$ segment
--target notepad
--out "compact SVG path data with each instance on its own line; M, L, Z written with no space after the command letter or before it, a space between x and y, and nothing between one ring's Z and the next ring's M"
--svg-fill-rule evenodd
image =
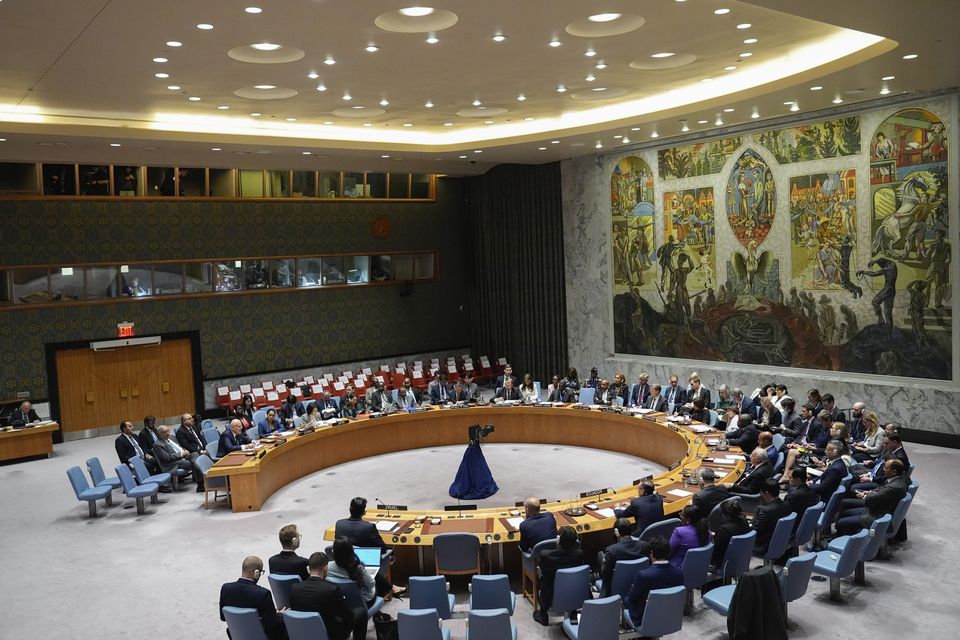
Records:
M511 527L515 529L519 529L519 525L523 522L524 518L520 517L515 517L511 518L507 518L506 521Z
M815 477L819 477L823 475L823 471L813 467L807 467L806 472L807 470L807 474Z
M673 489L669 491L668 490L667 494L682 498L692 495L692 493L684 490L678 489Z
M389 532L393 531L396 527L398 523L391 521L380 520L376 522L376 527L378 531L383 532Z
M724 465L735 465L738 461L724 458L715 458L711 460L714 463Z
M610 508L599 509L595 510L595 514L602 517L607 518L615 517L615 513L614 509Z

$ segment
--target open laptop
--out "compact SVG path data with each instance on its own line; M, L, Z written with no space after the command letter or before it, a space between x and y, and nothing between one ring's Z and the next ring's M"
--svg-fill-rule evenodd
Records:
M371 548L363 547L355 547L354 551L359 560L365 567L367 572L374 578L379 571L381 562L381 549L378 547Z

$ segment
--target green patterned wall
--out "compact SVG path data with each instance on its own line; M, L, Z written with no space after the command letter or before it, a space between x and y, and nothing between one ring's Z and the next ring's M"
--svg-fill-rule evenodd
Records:
M256 295L234 295L0 312L0 399L28 389L36 399L48 397L44 356L44 343L110 338L118 321L135 321L138 335L200 330L204 379L217 379L251 372L279 370L404 353L422 352L469 344L470 328L468 317L469 245L461 182L439 179L437 203L341 203L0 201L0 235L4 245L3 264L31 264L349 252L439 250L440 281L413 285L413 295L400 297L401 286L378 286ZM375 238L370 229L373 218L389 218L393 230L387 238Z

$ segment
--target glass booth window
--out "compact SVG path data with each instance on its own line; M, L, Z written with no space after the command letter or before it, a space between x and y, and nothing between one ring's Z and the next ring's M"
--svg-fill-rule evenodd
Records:
M152 196L174 196L176 192L175 187L175 169L171 167L147 167L146 172L147 181L145 195Z
M186 263L184 266L185 270L184 293L203 293L212 291L213 271L213 265L210 263Z
M43 186L43 191L44 195L63 195L72 196L76 195L76 179L75 166L71 164L42 164Z
M369 256L349 256L344 258L344 268L347 284L356 284L367 283L369 280L368 272L369 272Z
M108 165L80 165L80 195L91 196L103 196L110 195L110 178Z
M293 197L316 197L317 193L316 188L316 172L310 171L293 171L293 176L291 189Z
M153 295L173 295L183 293L183 264L158 264L153 266Z
M430 253L423 254L415 254L415 262L414 277L417 279L432 279L434 276L434 255Z
M152 295L152 274L148 265L120 265L118 288L120 297L142 297Z
M13 295L12 300L17 303L24 303L31 304L49 302L53 301L48 282L48 271L44 269L18 269L13 271Z
M264 196L263 171L259 170L251 170L241 169L239 172L239 196L245 198L259 198Z
M384 255L379 256L370 256L370 267L369 278L371 282L379 282L388 281L393 279L393 275L392 256Z
M360 198L364 197L364 175L361 173L343 173L343 197L352 198Z
M242 261L238 261L217 262L213 264L213 272L214 290L218 292L238 291L243 289L243 269Z
M178 195L183 196L207 196L206 185L206 170L202 168L179 168L178 171Z
M410 193L409 184L410 178L410 174L397 174L391 173L389 176L389 189L388 198L408 198Z
M116 266L110 266L106 267L85 267L86 289L86 299L94 299L118 297L119 291L117 286L118 278L118 270Z
M266 172L266 186L265 197L290 197L290 171L285 171L271 170Z
M139 179L139 168L134 166L114 166L114 195L130 197L139 195L138 187Z
M410 255L397 255L392 257L392 261L394 269L394 279L397 280L405 281L414 279L414 256Z
M387 198L387 175L383 173L368 173L366 176L367 188L366 197L379 198Z
M244 263L244 284L246 289L262 289L269 287L269 265L267 260L246 260Z
M36 163L12 163L0 162L0 193L7 194L15 194L34 195L38 192Z
M318 258L307 258L298 260L299 271L298 276L298 287L314 287L321 286L322 282L322 271L321 260Z
M82 299L84 294L84 268L61 267L59 268L54 268L50 270L50 289L54 301L73 301Z
M211 168L209 171L209 192L212 197L235 197L234 173L234 169L215 169Z
M294 259L269 260L270 278L270 286L274 288L285 288L294 286L295 275L296 271Z
M412 181L411 198L426 199L430 197L430 175L426 174L412 174Z
M322 284L327 285L331 285L344 284L345 280L344 267L344 262L342 257L338 256L323 257L321 261L322 277Z
M340 182L340 172L319 172L319 196L325 198L337 198L342 197Z

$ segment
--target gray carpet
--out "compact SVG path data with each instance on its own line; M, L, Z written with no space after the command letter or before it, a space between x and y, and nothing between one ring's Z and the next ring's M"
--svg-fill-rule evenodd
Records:
M304 534L303 554L323 548L322 529L342 516L352 495L378 496L386 501L428 507L450 503L445 494L463 450L456 446L381 456L331 468L287 486L273 496L261 513L234 514L225 508L202 510L202 495L189 490L167 495L144 516L136 516L132 503L115 491L115 507L100 510L101 518L88 521L86 506L75 501L65 474L67 468L97 454L109 470L117 463L111 436L57 445L53 458L0 466L3 555L0 597L4 610L0 638L224 638L224 627L216 615L219 584L236 579L242 558L249 553L266 558L278 551L277 532L282 524L297 523ZM907 445L922 487L909 515L910 540L897 551L893 560L873 563L867 567L868 587L844 584L845 603L830 603L827 583L812 582L805 598L790 605L791 637L886 640L916 637L934 640L957 638L957 610L952 596L959 591L960 543L952 530L944 527L930 505L957 505L953 488L960 452L931 446ZM487 502L504 505L532 493L552 498L567 498L584 489L629 484L630 480L658 469L654 464L627 456L569 447L518 445L489 445L484 449L502 491ZM698 601L694 617L685 619L683 630L670 638L726 638L725 620ZM564 638L557 620L548 629L532 622L530 605L520 598L513 620L521 638ZM396 469L416 469L420 481L410 486L393 477ZM464 638L464 620L446 621L455 638ZM389 602L385 610L395 615L407 602ZM457 594L458 609L466 608L466 591Z

